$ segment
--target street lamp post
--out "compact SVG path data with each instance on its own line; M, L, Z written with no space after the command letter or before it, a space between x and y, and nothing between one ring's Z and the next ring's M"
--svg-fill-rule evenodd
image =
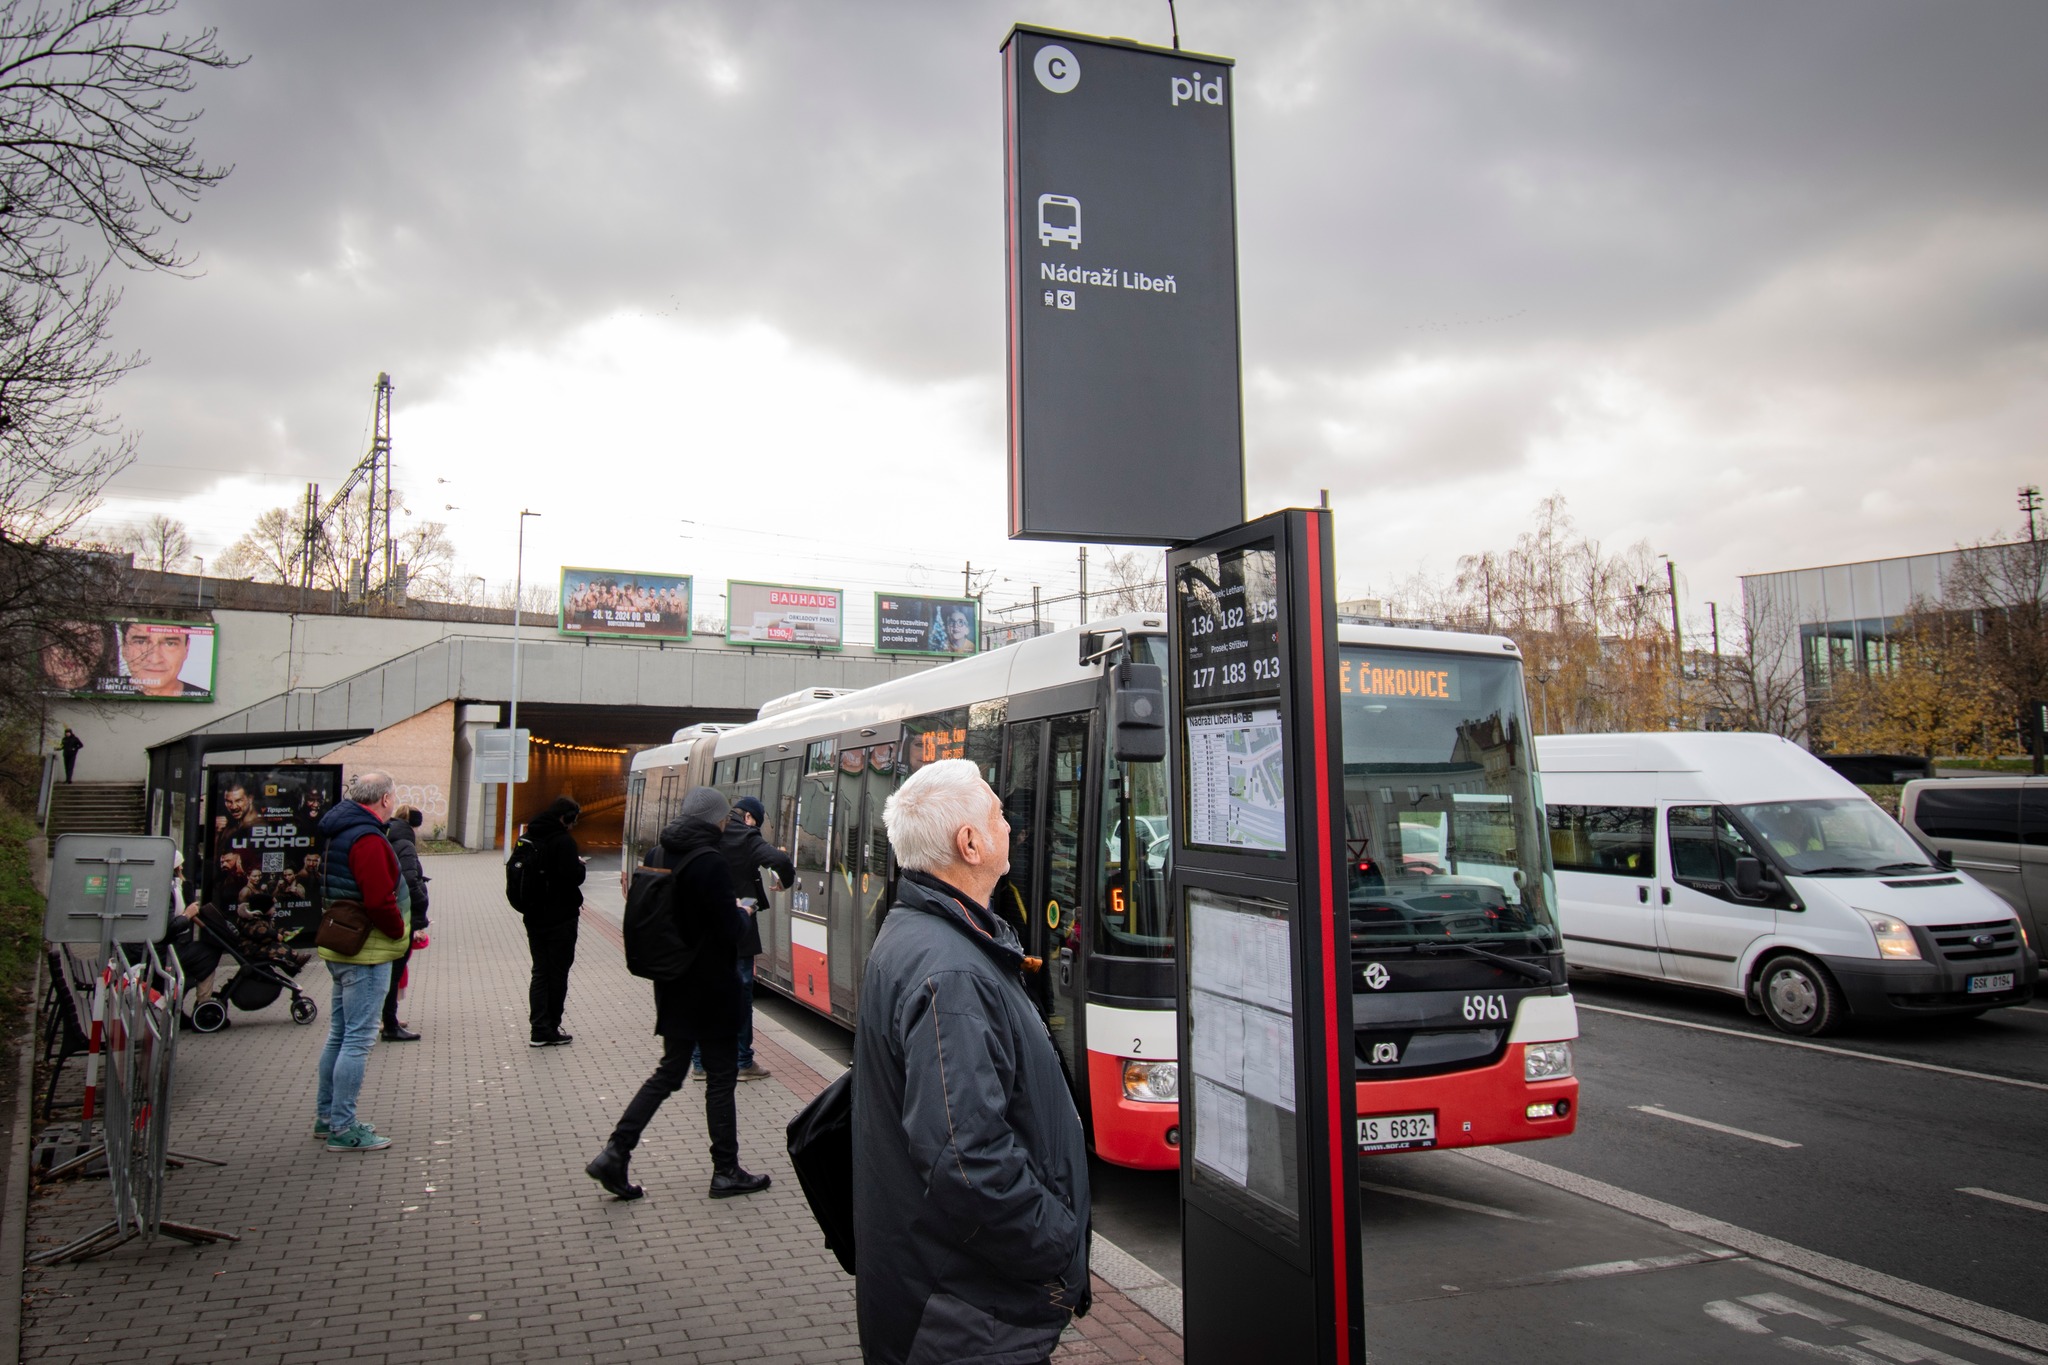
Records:
M529 517L538 517L543 514L523 509L519 515L518 547L515 576L513 649L508 752L509 771L505 789L504 836L505 857L509 861L513 852L515 831L513 801L516 788L517 722L520 687L520 659L523 582L523 551L524 521Z

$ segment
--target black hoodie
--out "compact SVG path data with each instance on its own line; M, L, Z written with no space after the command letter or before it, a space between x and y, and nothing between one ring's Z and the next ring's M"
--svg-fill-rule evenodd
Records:
M698 949L690 970L680 979L654 982L657 1013L655 1032L665 1037L703 1038L737 1037L748 1006L737 971L738 950L747 931L746 918L737 905L731 877L718 851L723 831L719 822L685 814L670 823L662 832L658 856L650 855L648 865L677 868L671 893L683 940ZM711 852L681 867L683 860L700 849Z
M548 923L577 917L583 902L581 887L587 874L573 835L551 808L527 823L520 840L530 843L537 851L534 867L540 872L545 891L543 904L522 906L522 912L530 923Z

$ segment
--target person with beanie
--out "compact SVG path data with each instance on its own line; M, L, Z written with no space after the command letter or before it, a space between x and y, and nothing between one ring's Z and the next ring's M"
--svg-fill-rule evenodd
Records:
M689 968L681 977L654 981L655 1031L663 1040L663 1058L626 1107L602 1152L586 1165L586 1174L621 1201L640 1198L645 1191L629 1179L628 1162L646 1127L664 1101L685 1083L693 1050L700 1052L707 1070L706 1111L713 1171L708 1195L715 1199L753 1194L770 1186L770 1176L752 1174L739 1165L735 1098L738 1036L746 1008L736 963L748 928L719 848L729 808L725 797L712 787L693 789L645 861L651 867L671 869L666 895L683 943L695 951Z

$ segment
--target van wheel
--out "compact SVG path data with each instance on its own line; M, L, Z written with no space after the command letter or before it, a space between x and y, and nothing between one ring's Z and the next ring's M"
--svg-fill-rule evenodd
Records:
M1838 988L1821 965L1803 956L1787 954L1769 960L1758 974L1758 996L1764 1015L1779 1031L1799 1036L1816 1036L1835 1030L1847 1012Z

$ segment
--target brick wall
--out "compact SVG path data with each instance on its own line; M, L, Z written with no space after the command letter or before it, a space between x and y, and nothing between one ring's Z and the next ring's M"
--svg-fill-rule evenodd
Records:
M455 702L446 702L371 736L326 753L321 761L345 763L348 775L368 768L389 772L395 781L399 804L416 806L425 817L420 833L429 838L446 838L451 809Z

